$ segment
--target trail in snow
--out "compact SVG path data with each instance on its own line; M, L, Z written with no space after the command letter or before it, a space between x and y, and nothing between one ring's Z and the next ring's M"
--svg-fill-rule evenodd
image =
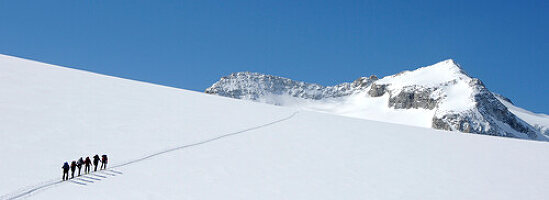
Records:
M285 118L268 123L239 131L222 135L191 144L189 144L164 150L159 152L126 162L121 164L115 165L107 169L111 171L116 174L122 174L122 172L116 171L112 169L129 165L138 162L140 162L153 157L171 152L196 146L216 141L225 138L247 132L254 130L260 129L266 127L288 120L294 117L299 111L297 111ZM64 181L56 179L52 179L52 180L39 184L21 189L12 193L0 196L0 200L13 200L21 198L30 195L35 192L39 190L45 189L62 183L69 182L74 183L80 185L87 185L87 184L76 181L72 179L68 181ZM91 175L106 178L108 177L104 176L98 175L93 172L88 175ZM111 174L107 174L111 176L115 176L117 175Z

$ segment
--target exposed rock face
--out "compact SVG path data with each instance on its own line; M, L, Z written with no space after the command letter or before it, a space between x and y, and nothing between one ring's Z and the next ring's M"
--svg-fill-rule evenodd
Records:
M424 88L408 87L410 88L405 88L399 93L395 95L391 95L391 97L389 100L389 106L398 109L422 108L427 109L434 109L437 104L437 100L432 98L431 99L432 90L429 88Z
M375 84L372 84L369 91L368 92L369 95L373 97L379 97L385 94L386 90L386 85L378 85L374 83Z
M482 127L478 125L480 123L474 124L475 122L470 119L472 119L471 117L467 117L463 115L453 114L446 114L441 117L434 117L432 126L436 129L446 130L450 130L451 131L455 130L466 133L471 133L472 129L471 127L473 126ZM482 132L482 129L477 131Z
M358 95L367 95L371 98L388 98L386 106L396 110L420 109L431 110L435 113L431 120L431 128L468 133L546 140L547 136L543 136L541 128L536 128L523 121L508 110L484 85L481 81L468 75L452 60L447 60L437 64L412 71L406 71L380 79L375 76L361 77L351 83L343 83L338 85L325 87L320 85L295 81L285 78L248 72L234 73L223 78L206 90L206 93L240 99L265 102L280 105L285 103L277 101L277 97L281 96L318 101L336 98L343 99ZM497 96L501 99L506 99L505 97ZM548 130L544 129L543 134Z
M479 79L471 79L469 84L476 92L473 96L475 105L471 109L456 113L450 113L444 114L440 117L434 116L433 121L432 128L446 130L456 130L461 132L513 137L517 137L516 133L526 134L529 139L538 139L539 132L510 112L508 110L484 85Z

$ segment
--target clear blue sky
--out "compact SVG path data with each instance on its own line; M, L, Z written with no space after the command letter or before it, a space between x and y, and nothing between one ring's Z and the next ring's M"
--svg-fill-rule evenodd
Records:
M109 75L139 80L181 88L202 91L224 75L239 71L253 71L288 77L293 79L330 85L370 75L387 76L404 70L432 64L452 57L471 75L484 81L488 88L509 97L518 105L536 112L549 113L549 81L547 60L549 53L549 3L545 1L365 1L269 1L207 0L185 1L52 1L0 0L0 53L42 61L48 63L82 69Z

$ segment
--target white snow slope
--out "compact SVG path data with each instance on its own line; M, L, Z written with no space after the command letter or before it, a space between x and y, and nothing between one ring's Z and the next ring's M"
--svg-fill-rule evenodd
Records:
M549 144L540 142L470 134L451 133L430 129L364 120L232 99L63 68L7 56L0 57L0 199L259 199L546 199L549 193L545 187L549 182ZM61 182L61 166L63 162L98 153L109 154L111 171L104 171Z
M509 110L511 112L537 129L543 134L545 134L548 138L549 136L549 115L538 113L534 113L532 112L516 106L509 102L503 99L498 97L498 100L504 104Z

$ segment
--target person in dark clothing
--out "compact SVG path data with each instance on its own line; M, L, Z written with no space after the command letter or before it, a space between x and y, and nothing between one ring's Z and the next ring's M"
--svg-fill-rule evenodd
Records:
M101 162L101 166L100 169L106 169L107 167L108 160L107 155L102 155L101 160L102 164Z
M68 180L68 176L69 178L68 173L69 169L69 165L66 161L62 167L63 171L63 175L62 180Z
M76 164L76 165L78 169L78 176L80 176L81 172L82 165L84 164L84 161L82 157L80 157Z
M85 171L87 175L90 171L91 159L88 157L90 156L86 157L85 162L84 160L85 167Z
M97 154L93 157L94 171L97 171L97 169L100 159L98 155Z
M71 178L74 178L74 174L76 167L76 161L72 161L70 166L71 172Z

